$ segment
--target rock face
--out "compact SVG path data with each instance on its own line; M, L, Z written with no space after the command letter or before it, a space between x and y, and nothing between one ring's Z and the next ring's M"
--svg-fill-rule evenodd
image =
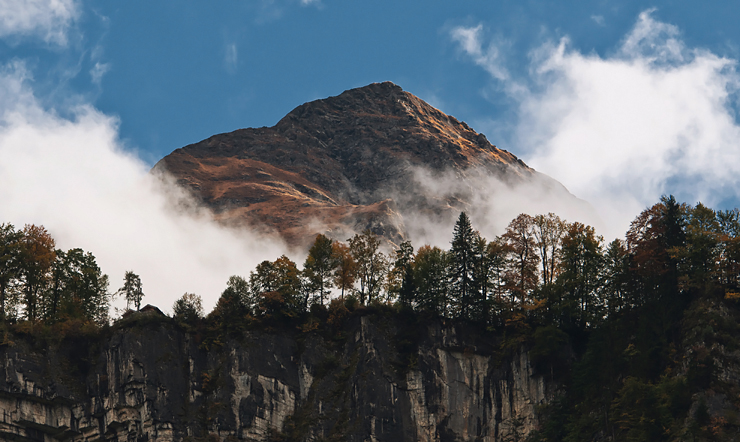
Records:
M262 226L276 231L293 244L306 244L319 231L344 240L347 233L370 229L396 243L408 238L403 214L410 208L428 217L454 215L471 204L471 195L432 196L417 179L420 168L432 174L444 172L462 178L469 173L492 175L507 183L537 181L561 194L574 199L559 183L534 171L509 152L499 149L465 123L445 114L388 81L346 91L338 96L307 103L296 108L273 127L241 130L213 136L200 142L176 150L155 165L154 171L167 171L226 223ZM487 189L473 189L485 193Z
M464 327L430 323L414 327L375 314L350 318L346 327L329 337L311 332L252 331L240 339L221 343L198 341L197 333L187 333L167 318L135 322L100 337L41 342L28 339L5 340L0 350L0 439L24 441L135 441L230 440L463 441L498 441L522 439L538 425L537 406L553 399L556 386L534 372L526 350L507 355L496 351L497 346Z

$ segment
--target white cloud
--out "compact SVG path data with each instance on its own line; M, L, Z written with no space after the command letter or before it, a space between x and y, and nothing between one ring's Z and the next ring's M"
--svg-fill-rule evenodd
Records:
M316 5L319 6L321 5L321 1L319 0L300 0L301 5L304 6Z
M591 15L591 17L590 17L597 25L601 26L605 26L605 20L603 16L601 15Z
M26 223L43 224L57 240L58 247L65 249L79 247L94 253L103 271L110 276L112 291L120 287L125 270L132 270L141 275L146 301L167 310L185 291L200 294L209 308L214 305L231 274L247 275L261 259L274 259L286 251L284 246L246 231L230 230L213 223L208 213L195 209L186 196L175 187L162 182L148 173L148 167L133 155L121 149L118 139L118 121L89 106L81 106L73 110L76 117L70 119L60 118L55 111L42 109L27 83L28 73L20 62L4 67L0 74L0 222L10 222L20 227Z
M677 27L654 20L650 10L642 13L614 56L585 55L570 47L567 39L539 48L534 54L527 93L515 95L519 104L516 147L526 153L524 160L536 169L558 179L572 192L595 206L607 223L607 236L622 236L632 219L645 207L657 202L661 194L674 194L680 199L690 202L702 201L709 204L740 196L740 130L731 108L740 79L735 69L736 62L704 50L689 48L681 41Z
M533 215L555 213L567 221L578 221L590 224L598 228L602 227L602 221L589 204L576 198L554 180L537 173L527 179L503 179L492 174L488 168L471 168L462 172L448 171L441 173L421 168L413 168L414 178L423 191L426 198L444 201L467 201L466 205L435 215L426 210L422 212L409 209L418 205L418 201L404 201L410 197L399 194L394 197L403 216L410 237L414 245L429 244L445 248L449 247L454 225L459 214L459 210L464 210L470 217L474 228L486 238L490 240L504 232L509 223L521 213L527 213Z
M224 56L224 65L226 70L230 73L234 73L237 69L238 57L238 51L237 47L235 43L230 43L226 45Z
M106 63L96 62L92 69L90 70L90 74L93 84L100 85L102 81L102 77L110 70L110 64Z
M61 45L66 45L68 29L80 14L78 0L0 0L0 38L11 36L33 36L38 37L49 43Z

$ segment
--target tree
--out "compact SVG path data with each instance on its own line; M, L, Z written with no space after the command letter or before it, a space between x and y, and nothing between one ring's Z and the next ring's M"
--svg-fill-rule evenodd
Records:
M185 293L182 297L175 301L173 305L173 318L179 322L187 324L192 324L202 318L204 314L201 297L192 293Z
M53 265L51 281L41 300L42 314L44 319L52 321L71 319L84 319L94 321L101 325L107 323L110 298L108 291L108 277L102 273L93 255L78 248L64 252L60 250L55 251L56 259Z
M47 286L50 279L50 271L56 258L55 241L43 226L25 225L22 234L20 256L20 274L22 279L23 289L24 313L26 318L30 320L36 320L39 316L40 295Z
M132 271L125 271L124 284L116 293L122 295L125 297L127 304L127 309L129 309L131 305L134 305L137 311L140 310L140 306L143 295L142 284L139 276Z
M560 245L566 230L566 223L553 213L549 213L546 215L538 215L533 218L533 228L532 233L534 237L536 246L539 252L541 267L542 285L545 286L552 284L555 278L558 267Z
M301 311L305 311L308 304L308 294L301 300L303 286L300 277L300 273L295 263L284 255L273 262L267 261L260 263L254 271L250 273L250 289L252 296L256 299L259 312L267 316L280 315L293 316Z
M349 246L340 242L336 241L332 243L334 256L337 258L338 264L334 272L334 283L341 291L341 298L343 299L346 291L350 290L354 285L357 274L357 264L352 255Z
M470 314L469 310L472 302L471 298L475 289L474 275L475 259L475 244L479 237L478 233L474 231L468 217L464 211L460 213L453 232L452 246L449 253L449 264L451 297L458 317L469 318Z
M718 264L721 252L722 233L720 223L715 212L699 202L695 207L687 210L686 242L684 247L675 247L669 251L672 257L678 258L680 269L682 263L684 268L681 273L685 274L690 288L697 290L711 291L715 282L719 282L720 270Z
M401 243L398 250L396 250L396 258L394 262L393 267L388 274L388 292L396 296L401 304L407 307L411 307L415 300L416 287L415 286L413 264L414 266L414 252L410 241L406 241Z
M619 239L615 239L608 245L604 254L604 262L601 279L602 296L607 305L607 315L612 315L621 310L632 306L629 296L629 255L623 241Z
M662 198L660 203L656 204L640 213L631 224L626 236L627 248L630 255L630 264L632 287L631 291L644 297L639 303L658 299L678 293L678 270L680 257L674 253L685 245L686 238L684 229L686 206L678 204L672 196Z
M387 259L383 253L379 251L380 241L377 236L371 230L367 230L361 234L356 234L349 240L350 248L350 252L357 265L357 278L360 284L360 288L359 292L361 304L369 303L380 294L383 279L387 270L388 264Z
M530 294L538 285L537 265L539 259L536 253L536 245L532 228L534 219L530 216L525 214L521 214L511 222L502 236L502 240L506 243L509 254L509 269L506 276L508 290L511 295L512 303L516 305L517 299L523 304L531 301Z
M507 257L509 253L509 247L502 238L498 237L486 245L486 259L488 267L488 290L491 305L495 308L500 309L505 308L504 295L506 287Z
M488 241L475 231L475 236L473 246L473 284L470 299L470 308L469 317L477 321L488 322L490 318L491 304L489 297L491 279L490 275L492 270L490 259L488 252Z
M333 285L333 272L339 264L339 258L334 254L333 241L322 234L318 234L315 239L314 243L310 249L304 265L303 273L308 282L308 291L314 294L318 294L319 303L324 306L324 299L329 296L329 290Z
M417 305L419 309L436 315L447 316L449 302L448 295L448 289L449 285L448 280L448 254L437 247L431 247L427 244L418 249L414 261L414 271L415 285L417 289Z
M0 224L0 320L4 320L13 317L15 313L15 305L17 302L15 295L11 290L13 285L18 283L18 280L21 274L21 242L23 235L21 231L17 231L12 224Z
M598 298L598 292L601 282L600 278L603 260L601 251L603 239L595 235L595 230L591 227L577 222L568 225L567 233L562 242L562 249L561 272L557 281L561 291L560 304L558 308L561 320L568 326L576 326L582 329L592 326L603 318L605 314L602 310Z

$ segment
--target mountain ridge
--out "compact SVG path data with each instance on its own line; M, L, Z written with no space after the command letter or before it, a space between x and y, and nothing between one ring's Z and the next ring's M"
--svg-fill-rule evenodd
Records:
M318 232L340 237L349 233L369 229L395 243L407 239L403 211L410 208L432 217L449 216L470 204L470 197L428 195L418 181L414 170L421 168L437 173L451 171L463 179L470 170L483 171L509 184L542 179L540 175L511 153L493 146L485 137L454 117L447 115L393 83L383 82L348 90L339 95L306 103L295 108L272 127L248 128L220 134L176 150L155 165L153 171L166 171L215 213L217 219L225 223L261 226L278 233L293 244L305 244Z

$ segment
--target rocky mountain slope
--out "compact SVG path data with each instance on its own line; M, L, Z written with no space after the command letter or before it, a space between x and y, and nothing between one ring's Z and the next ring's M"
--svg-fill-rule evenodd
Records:
M203 339L202 332L188 332L168 318L152 313L138 313L102 335L69 336L65 339L7 335L0 347L0 440L28 441L206 441L327 440L358 441L490 441L519 440L538 426L538 407L554 398L556 385L534 371L528 353L522 349L503 355L496 343L467 326L447 326L438 321L413 327L401 321L370 314L356 316L329 336L321 333L259 328L235 339ZM410 335L415 345L407 346Z
M533 182L564 198L575 200L559 183L531 169L509 152L497 148L465 123L445 114L392 83L384 82L346 91L338 96L306 103L296 108L272 127L243 129L217 135L174 151L155 165L154 171L167 171L182 185L190 190L224 222L264 227L276 231L293 244L306 244L319 231L344 240L349 233L370 229L396 243L408 238L404 217L412 212L430 218L451 220L471 204L474 193L488 191L465 177L489 175L509 184ZM446 173L467 184L451 194L433 194L422 182L420 170L431 176Z

